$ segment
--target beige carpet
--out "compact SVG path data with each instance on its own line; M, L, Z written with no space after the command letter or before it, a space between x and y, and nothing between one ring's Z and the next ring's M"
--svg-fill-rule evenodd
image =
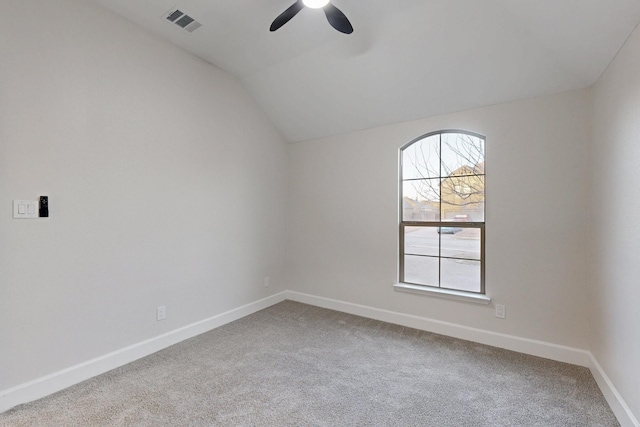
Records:
M0 426L432 426L436 427L489 426L592 426L603 427L619 425L587 369L297 303L287 301L264 310L33 403L22 405L0 415Z

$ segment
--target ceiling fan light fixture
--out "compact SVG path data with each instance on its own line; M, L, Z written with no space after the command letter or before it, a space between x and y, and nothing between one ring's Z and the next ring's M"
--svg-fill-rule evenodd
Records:
M316 9L320 9L322 8L330 25L339 32L346 34L350 34L353 32L353 28L347 17L335 6L328 0L295 0L295 2L279 15L276 18L270 26L270 32L276 31L288 22L302 10L306 7Z
M304 5L309 8L316 9L322 8L326 6L329 2L329 0L302 0Z

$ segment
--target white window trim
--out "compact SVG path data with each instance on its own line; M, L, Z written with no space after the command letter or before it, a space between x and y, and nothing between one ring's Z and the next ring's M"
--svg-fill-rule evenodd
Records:
M484 294L473 293L434 287L417 285L405 283L395 283L393 286L396 291L406 292L425 295L474 303L487 305L491 302L491 298Z

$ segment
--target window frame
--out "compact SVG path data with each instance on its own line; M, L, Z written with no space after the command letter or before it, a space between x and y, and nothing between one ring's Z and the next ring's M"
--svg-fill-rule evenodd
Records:
M483 221L462 222L450 221L442 221L440 217L442 213L442 194L437 195L440 207L437 221L410 221L404 220L404 196L403 185L405 181L403 177L403 154L405 149L422 140L435 136L440 136L439 143L439 161L442 162L442 134L462 134L481 139L483 143L483 159L486 159L486 137L476 132L454 129L446 129L427 133L420 136L403 145L399 150L399 227L398 231L399 239L399 261L398 282L396 286L402 290L417 291L427 291L446 296L465 299L469 297L487 304L490 299L486 297L485 274L486 254L485 250L486 230L486 163L482 174L484 182L483 195ZM442 287L442 269L441 264L443 259L460 259L442 255L442 234L438 232L438 256L429 256L438 259L438 283L434 285L419 284L405 281L405 227L446 227L480 229L480 291L471 291ZM439 180L447 177L439 176Z

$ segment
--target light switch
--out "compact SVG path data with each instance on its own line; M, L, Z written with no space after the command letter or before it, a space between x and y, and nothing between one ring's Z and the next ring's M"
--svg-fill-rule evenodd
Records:
M13 200L13 218L20 219L25 219L38 218L38 201Z

